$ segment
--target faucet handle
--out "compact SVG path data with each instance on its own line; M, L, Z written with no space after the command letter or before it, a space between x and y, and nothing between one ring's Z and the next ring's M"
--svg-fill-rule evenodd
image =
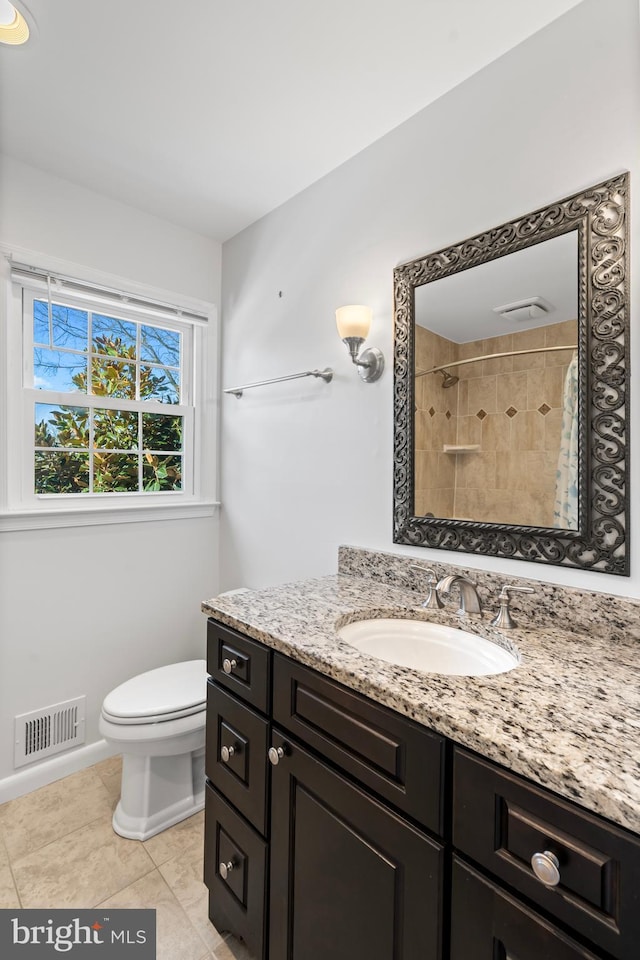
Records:
M498 598L500 606L497 614L491 622L491 625L505 629L510 629L517 626L517 622L512 618L509 607L511 594L517 592L531 594L535 593L534 588L520 586L509 584L504 584L500 592Z
M432 568L428 568L417 564L411 564L408 569L427 575L427 583L429 584L433 583L434 585L437 581L437 578L435 572Z
M499 595L499 600L503 600L508 599L510 594L516 592L526 593L531 594L536 592L533 588L509 584L504 584Z
M427 568L413 563L408 569L416 571L427 576L427 580L428 592L426 598L422 603L422 607L428 609L441 609L443 605L442 601L437 591L436 586L438 581L435 572L432 568Z

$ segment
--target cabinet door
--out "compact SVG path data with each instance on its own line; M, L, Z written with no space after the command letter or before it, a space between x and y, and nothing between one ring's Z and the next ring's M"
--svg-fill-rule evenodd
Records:
M597 955L580 945L537 914L500 889L454 856L452 877L451 960L598 960Z
M274 730L273 745L285 753L272 769L270 908L270 960L399 960L439 960L441 954L442 847L349 781Z

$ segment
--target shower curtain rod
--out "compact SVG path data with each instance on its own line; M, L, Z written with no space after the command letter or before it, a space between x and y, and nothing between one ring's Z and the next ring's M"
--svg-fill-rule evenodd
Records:
M415 376L418 377L446 370L451 367L455 367L482 360L487 360L534 353L551 352L565 350L576 350L578 345L565 345L561 346L556 346L540 348L534 348L479 356L450 362L427 370L416 372Z

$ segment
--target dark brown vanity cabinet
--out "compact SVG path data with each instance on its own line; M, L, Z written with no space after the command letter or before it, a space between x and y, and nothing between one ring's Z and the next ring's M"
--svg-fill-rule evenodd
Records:
M566 934L454 855L452 870L451 935L451 960L540 960L598 960L602 955L594 953Z
M324 764L275 728L272 742L283 751L283 758L272 773L272 798L269 959L276 960L350 960L360 957L370 960L434 960L441 957L440 931L443 847L344 776Z
M262 645L210 619L207 630L207 667L208 671L205 770L207 779L205 805L205 856L204 879L209 891L209 917L218 929L231 931L244 940L257 960L265 956L268 892L269 783L267 753L269 746L272 653Z
M205 826L205 874L212 923L244 939L257 960L640 960L640 839L356 693L210 619L208 626L207 792Z
M209 915L215 926L243 939L258 960L443 960L442 935L444 848L437 835L443 820L444 739L211 620L208 625L207 788L205 823L205 881L209 889Z
M441 960L444 845L436 838L443 820L444 739L280 655L273 657L273 708L271 792L271 843L269 960L354 960Z
M586 943L592 951L623 960L640 959L640 839L494 764L457 747L454 752L453 801L453 846L509 890ZM459 863L454 869L452 960L493 960L494 954L471 946L473 939L488 948L494 936L499 944L507 940L507 930L514 943L496 956L514 956L521 960L542 956L551 960L595 955L587 949L571 945L560 933L556 947L552 926L531 918L531 912L519 907L496 886L482 886L476 874ZM477 908L476 927L487 931L486 936L455 936L457 918L468 918ZM545 943L545 952L529 953L518 946L516 928L523 932L531 927L531 942ZM495 930L488 933L493 919Z

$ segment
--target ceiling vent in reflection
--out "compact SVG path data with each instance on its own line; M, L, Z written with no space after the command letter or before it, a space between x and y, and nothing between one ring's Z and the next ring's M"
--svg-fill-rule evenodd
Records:
M553 310L553 307L546 301L539 297L532 297L527 299L514 302L493 308L493 312L504 318L512 322L519 322L537 320L542 319Z

